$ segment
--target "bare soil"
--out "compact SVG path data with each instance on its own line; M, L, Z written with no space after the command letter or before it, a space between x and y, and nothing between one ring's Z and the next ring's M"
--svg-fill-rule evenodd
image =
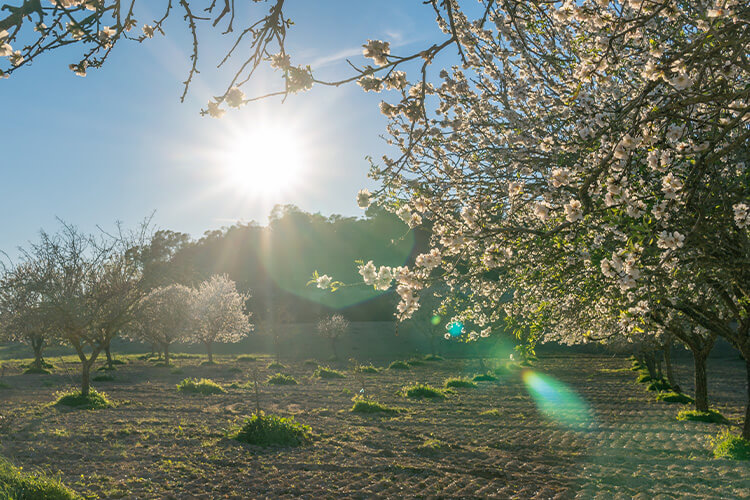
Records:
M476 389L458 389L443 400L410 400L398 394L402 386L418 381L441 387L445 378L477 373L476 360L429 362L406 371L384 371L357 377L349 369L345 379L323 380L311 377L315 368L298 361L283 361L299 386L261 386L262 410L293 417L314 429L314 443L300 448L259 448L229 439L229 432L255 410L254 391L246 384L255 365L263 381L270 373L267 359L242 365L224 357L217 366L198 366L199 359L177 359L182 374L132 357L114 373L115 381L93 383L117 403L115 408L91 411L54 407L55 391L70 387L71 379L60 369L51 375L21 375L20 368L11 366L2 382L11 387L0 390L0 453L27 470L37 468L60 476L69 486L87 498L321 498L424 497L569 498L750 498L749 463L715 459L710 454L710 441L721 429L713 424L677 421L674 417L684 405L655 402L655 394L636 383L626 358L579 355L541 358L531 369L568 384L590 406L590 424L572 429L547 419L539 412L518 370L495 382L479 382ZM711 360L709 388L714 407L739 424L745 404L744 368L739 359ZM382 403L406 409L396 416L353 415L351 398L364 387L365 394ZM227 394L206 396L178 393L175 386L184 377L208 377L227 387ZM677 367L683 388L690 392L690 367Z

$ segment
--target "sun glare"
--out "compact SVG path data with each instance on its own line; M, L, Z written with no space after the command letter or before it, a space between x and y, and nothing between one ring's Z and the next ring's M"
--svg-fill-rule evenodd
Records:
M221 153L220 166L223 170L223 176L230 187L244 196L268 198L293 192L299 186L306 167L301 142L287 129L277 126L259 126L234 133L232 139Z

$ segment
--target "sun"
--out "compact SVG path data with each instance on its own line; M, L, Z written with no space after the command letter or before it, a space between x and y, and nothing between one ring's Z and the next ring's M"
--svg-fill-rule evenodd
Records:
M223 170L222 176L229 187L244 196L268 198L291 193L297 189L307 168L302 141L288 128L275 124L265 123L235 131L219 153L219 167Z

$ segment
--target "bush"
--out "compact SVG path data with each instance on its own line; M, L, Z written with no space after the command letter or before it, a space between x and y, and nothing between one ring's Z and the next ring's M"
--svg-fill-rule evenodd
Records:
M235 361L239 363L249 363L257 361L257 358L253 356L249 355L241 355L237 357Z
M267 367L267 369L272 370L284 370L286 367L282 364L278 362L271 362Z
M473 388L477 387L477 384L470 380L465 378L450 378L445 380L444 387L449 388Z
M226 390L219 384L209 379L194 379L186 378L177 385L177 390L181 392L194 393L207 395L214 394L226 393Z
M23 473L4 459L0 459L0 498L18 500L72 500L80 498L76 494L57 479L34 473Z
M692 404L694 401L694 399L684 394L673 391L668 391L666 392L662 392L657 395L656 400L662 402L673 403Z
M494 376L488 373L486 374L479 374L474 376L472 380L475 382L490 381L498 381L497 377Z
M410 370L410 365L403 361L393 361L388 367L389 370Z
M750 441L732 433L727 429L712 439L713 453L715 458L725 458L735 460L750 460Z
M92 381L101 382L110 382L115 380L115 376L107 374L101 374L103 375L99 375L92 378Z
M48 370L44 368L38 368L32 366L28 368L22 373L27 374L49 374L52 373Z
M355 397L353 406L350 411L356 413L373 414L377 413L394 414L398 413L403 410L397 408L389 407L375 401L364 399L360 397Z
M441 361L445 359L442 356L434 354L428 354L430 355L426 355L424 358L425 361Z
M443 391L440 390L426 384L416 384L414 385L405 387L401 390L404 396L412 398L420 398L443 399L446 397Z
M367 365L360 365L355 368L355 371L361 373L369 373L371 374L380 372L380 369L376 367L371 364Z
M728 423L727 419L717 411L713 410L709 410L705 412L696 410L684 410L679 412L676 418L681 421L697 421L711 423Z
M234 438L239 441L261 446L298 446L309 442L312 436L310 427L296 422L293 417L285 418L273 415L260 414L254 414L245 422Z
M316 377L326 379L339 379L347 377L345 374L339 371L332 369L328 367L318 367L315 371L313 375Z
M88 396L82 396L81 392L76 390L57 393L57 398L54 404L56 406L67 406L82 409L88 409L93 410L107 408L112 406L112 402L108 398L106 394L90 388Z
M647 390L652 391L658 391L656 392L672 390L668 382L662 379L657 379L651 381L647 387Z
M278 385L296 385L299 383L291 376L279 373L277 373L269 377L266 382L267 384Z

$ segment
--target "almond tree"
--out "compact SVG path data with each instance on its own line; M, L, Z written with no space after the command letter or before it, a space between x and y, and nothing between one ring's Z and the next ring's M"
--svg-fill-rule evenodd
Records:
M249 315L245 313L245 303L250 296L237 292L235 283L225 275L215 275L200 284L194 295L192 307L195 320L189 341L203 344L206 349L209 363L213 363L213 346L215 342L230 343L237 342L246 336L254 327L249 323Z
M157 288L142 300L138 308L137 318L133 325L136 338L158 346L164 354L165 365L170 365L169 351L171 344L187 339L190 333L194 329L196 320L193 309L195 302L195 290L175 283L169 286Z
M350 326L350 322L344 318L344 316L340 314L335 314L323 319L318 322L317 327L318 334L329 342L333 353L333 359L338 359L337 344L338 340L346 333Z

